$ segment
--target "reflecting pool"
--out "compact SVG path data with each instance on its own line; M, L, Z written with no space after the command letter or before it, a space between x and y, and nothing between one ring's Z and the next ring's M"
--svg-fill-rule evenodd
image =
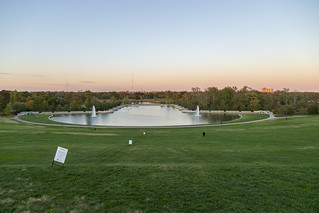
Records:
M51 117L51 120L58 122L72 124L92 125L115 126L164 126L183 125L187 125L208 124L219 123L223 121L227 121L239 118L239 115L235 114L213 113L201 113L200 116L195 116L195 113L184 113L172 106L160 105L132 105L121 108L117 111L108 114L98 113L97 112L96 117L92 117L91 114L69 114L55 115Z

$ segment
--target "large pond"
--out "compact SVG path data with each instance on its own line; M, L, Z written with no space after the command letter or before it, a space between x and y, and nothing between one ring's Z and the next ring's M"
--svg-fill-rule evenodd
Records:
M103 113L97 113L96 117L92 117L91 114L71 114L54 115L50 119L57 122L73 124L92 125L115 126L162 126L185 125L211 124L215 123L219 123L223 121L227 121L239 118L239 115L235 114L213 113L201 113L200 116L195 116L195 113L184 113L172 106L160 105L133 105L124 107L112 113L107 114Z

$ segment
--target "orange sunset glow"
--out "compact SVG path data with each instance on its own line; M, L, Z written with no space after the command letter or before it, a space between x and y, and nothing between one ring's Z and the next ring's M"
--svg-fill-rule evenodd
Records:
M88 2L76 2L77 7L71 11L66 9L71 2L42 2L35 4L24 2L18 4L8 1L0 2L0 26L2 30L0 37L0 89L14 90L45 91L86 91L111 91L140 90L151 91L158 90L189 91L193 86L201 88L235 86L239 88L249 86L259 90L265 86L277 90L288 88L292 91L319 91L319 29L318 4L299 1L291 3L273 1L261 2L248 1L227 3L217 1L205 2L172 3L165 1L160 3L136 4L129 3L129 9L121 9L120 4L114 1L110 4L100 2L96 5ZM84 16L89 11L89 15Z

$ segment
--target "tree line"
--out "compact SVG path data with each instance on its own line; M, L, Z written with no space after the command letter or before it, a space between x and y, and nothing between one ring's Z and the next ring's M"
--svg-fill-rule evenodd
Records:
M16 114L23 111L36 111L40 112L47 111L91 111L93 104L98 111L106 110L122 104L144 101L166 104L176 104L192 110L196 109L197 104L203 110L232 110L245 111L268 110L280 115L309 114L318 114L318 109L319 93L309 92L292 92L288 89L278 90L272 93L263 93L246 86L240 89L233 87L226 87L222 89L215 87L209 87L202 91L199 87L192 88L191 92L183 91L179 92L171 91L149 92L93 92L89 91L81 92L21 92L4 90L0 91L0 115L7 115Z
M318 109L319 93L309 92L292 92L288 89L278 90L272 93L264 93L246 86L238 90L236 87L226 87L220 90L215 87L210 87L202 91L198 88L192 88L191 92L183 95L183 98L178 100L177 103L182 106L193 109L195 109L197 104L201 109L210 110L225 110L223 111L232 110L245 111L268 110L276 114L283 115L306 114L318 114Z

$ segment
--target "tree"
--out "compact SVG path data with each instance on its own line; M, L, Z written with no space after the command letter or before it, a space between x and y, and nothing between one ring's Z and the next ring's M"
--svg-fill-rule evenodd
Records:
M259 93L259 97L260 101L259 103L261 108L265 110L270 110L270 111L276 107L274 107L275 103L273 97L273 95L269 93Z
M191 98L191 99L193 103L195 106L199 104L200 100L201 91L199 87L194 87L193 89L192 87Z
M4 96L0 95L0 112L3 112L7 105L7 102Z
M31 100L33 99L29 96L28 98L27 96L26 103L27 110L33 110L34 106L34 100Z
M219 94L220 104L220 109L225 110L233 109L232 108L232 103L236 90L236 88L229 87L225 87L225 88L221 90Z
M295 111L293 107L289 105L283 105L279 110L279 114L282 115L294 115Z
M168 90L169 91L165 91L165 103L168 104L172 103L172 92Z
M49 109L53 111L54 110L56 109L57 101L57 97L56 97L52 96L54 97L49 97L48 101L47 102L49 106Z
M208 109L212 110L214 109L218 109L218 105L217 100L218 99L219 91L217 87L210 87L206 89L205 92L206 93L208 97L208 101L207 106L208 104Z
M45 100L46 99L42 96L37 96L34 101L34 104L35 110L42 112L41 111L45 110L45 106L43 104Z
M57 105L56 109L57 111L66 110L67 110L66 108L68 107L65 107L69 104L67 100L63 97L57 97L56 102L56 107ZM57 109L58 107L59 105L59 109Z
M20 112L28 110L27 109L26 104L25 104L21 102L15 102L15 103L11 105L11 110L12 110L14 114L16 114Z
M240 90L241 91L236 92L234 96L233 103L233 107L231 107L235 110L241 111L243 110L247 110L246 104L247 105L248 105L248 101L244 93Z
M249 93L248 92L245 96L248 98L249 102L249 107L251 111L254 111L258 109L260 105L259 104L259 97L257 93L253 92Z
M10 95L9 91L3 90L1 91L0 92L0 115L2 112L3 114L5 110L9 103L10 99Z
M288 105L289 97L289 89L287 88L283 88L282 92L285 104L286 105Z
M310 104L309 106L308 104L307 110L307 114L311 115L315 115L318 114L318 106L314 104Z
M122 98L122 104L126 104L129 103L129 99L127 95L123 97Z
M84 103L86 110L90 110L93 106L93 102L92 93L91 91L86 91L85 94L85 103Z
M72 98L70 105L70 110L74 111L78 111L81 110L81 102L79 97L76 96Z
M15 90L13 91L11 91L10 94L10 104L15 104L13 103L21 102L23 98L21 94L22 93L20 93Z

